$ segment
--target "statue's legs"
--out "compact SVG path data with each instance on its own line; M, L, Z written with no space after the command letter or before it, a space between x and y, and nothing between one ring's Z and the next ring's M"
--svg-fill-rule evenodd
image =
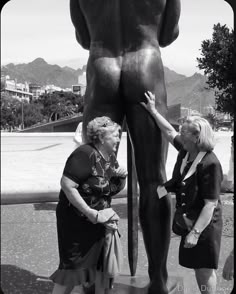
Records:
M147 89L155 92L159 100L158 109L164 114L166 110L166 96L163 77L163 69L158 50L149 49L143 49L133 54L127 54L122 61L122 65L118 58L108 58L90 59L87 66L87 88L85 98L85 107L83 117L83 131L85 136L87 123L95 117L106 115L121 125L125 113L135 152L135 159L140 189L140 218L149 265L149 274L151 282L149 290L149 294L168 294L166 285L167 279L167 273L166 264L170 239L170 233L171 203L169 195L158 200L156 190L158 185L166 180L165 167L167 146L167 142L162 139L161 133L150 116L138 102L144 101L144 93Z
M171 201L170 196L166 196L159 200L156 191L158 185L166 180L165 171L165 162L166 142L163 142L161 132L154 124L151 118L141 106L136 104L132 106L127 107L127 121L135 151L135 159L137 172L140 188L140 219L149 265L149 273L150 281L149 294L168 294L166 285L168 276L166 265L168 252L169 248L171 227Z

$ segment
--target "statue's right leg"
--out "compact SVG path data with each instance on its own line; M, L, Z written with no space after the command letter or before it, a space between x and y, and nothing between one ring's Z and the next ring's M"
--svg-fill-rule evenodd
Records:
M169 195L159 199L156 192L157 186L166 181L165 164L167 147L167 143L163 137L160 130L155 124L153 119L139 103L129 105L126 110L126 114L127 122L135 152L135 160L140 190L140 221L143 233L144 241L148 259L150 283L148 294L167 294L167 280L168 276L167 271L167 259L170 241L171 223L171 199Z

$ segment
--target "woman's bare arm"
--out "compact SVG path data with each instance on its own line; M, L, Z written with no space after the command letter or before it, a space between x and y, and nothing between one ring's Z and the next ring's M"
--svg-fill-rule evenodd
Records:
M81 212L86 216L87 216L89 220L93 223L96 223L97 221L97 210L93 209L90 208L84 200L79 193L77 189L78 188L78 184L71 180L67 177L63 175L61 179L61 187L64 192L66 195L70 203L74 206Z
M178 133L173 127L157 110L155 106L155 101L156 99L154 94L149 91L145 92L145 94L147 100L147 104L146 104L143 102L141 103L145 108L153 117L157 125L161 130L164 135L169 142L173 145L174 138L178 135Z

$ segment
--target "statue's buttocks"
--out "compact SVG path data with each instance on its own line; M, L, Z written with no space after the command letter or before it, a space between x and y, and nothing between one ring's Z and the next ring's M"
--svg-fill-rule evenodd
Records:
M160 50L157 48L150 46L145 47L133 52L123 52L123 55L117 56L112 56L112 52L102 48L90 51L90 55L87 67L88 67L88 85L95 83L98 90L94 98L105 103L114 103L109 96L110 95L114 96L115 92L122 92L124 101L128 103L137 103L139 98L143 97L143 92L147 89L153 89L158 86L160 93L165 90L163 89L164 78ZM101 90L103 95L98 95ZM104 95L104 90L108 94ZM160 95L160 98L165 96Z
M138 103L147 89L154 91L158 88L160 100L166 101L164 85L164 79L163 68L159 46L159 39L162 17L166 1L152 1L102 0L79 0L81 11L84 17L90 39L89 49L90 53L89 60L87 65L88 69L87 82L88 87L96 88L96 95L91 96L87 99L96 103L116 103L110 99L120 99L121 94L125 103ZM78 30L82 27L78 25Z

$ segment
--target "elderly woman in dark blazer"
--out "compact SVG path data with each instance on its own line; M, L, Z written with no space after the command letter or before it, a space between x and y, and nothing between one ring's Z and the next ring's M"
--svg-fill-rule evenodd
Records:
M104 247L107 230L117 230L117 217L110 208L112 197L125 187L126 169L119 167L115 154L120 138L121 127L106 116L94 118L87 126L87 136L90 143L79 146L67 159L61 180L61 190L59 196L59 200L56 211L59 253L60 261L59 266L51 278L55 285L53 290L53 294L59 294L68 293L68 289L76 289L82 285L86 289L95 284L95 294L104 294L111 286L111 279L106 274L104 267L104 254L106 254ZM112 212L112 217L107 218L100 212ZM82 289L78 291L81 293Z
M169 192L175 192L176 196L176 208L181 206L191 208L197 215L195 223L189 233L181 238L179 253L179 264L188 268L194 269L197 282L200 292L206 294L216 294L216 276L215 271L218 267L218 263L220 248L222 229L222 210L220 198L220 193L221 183L223 178L221 164L213 152L214 142L213 130L209 124L204 118L197 116L188 117L182 126L179 135L164 117L156 110L155 103L155 96L150 92L146 92L147 104L141 103L150 113L166 138L179 152L171 180L158 187L157 192L158 197L164 197Z

